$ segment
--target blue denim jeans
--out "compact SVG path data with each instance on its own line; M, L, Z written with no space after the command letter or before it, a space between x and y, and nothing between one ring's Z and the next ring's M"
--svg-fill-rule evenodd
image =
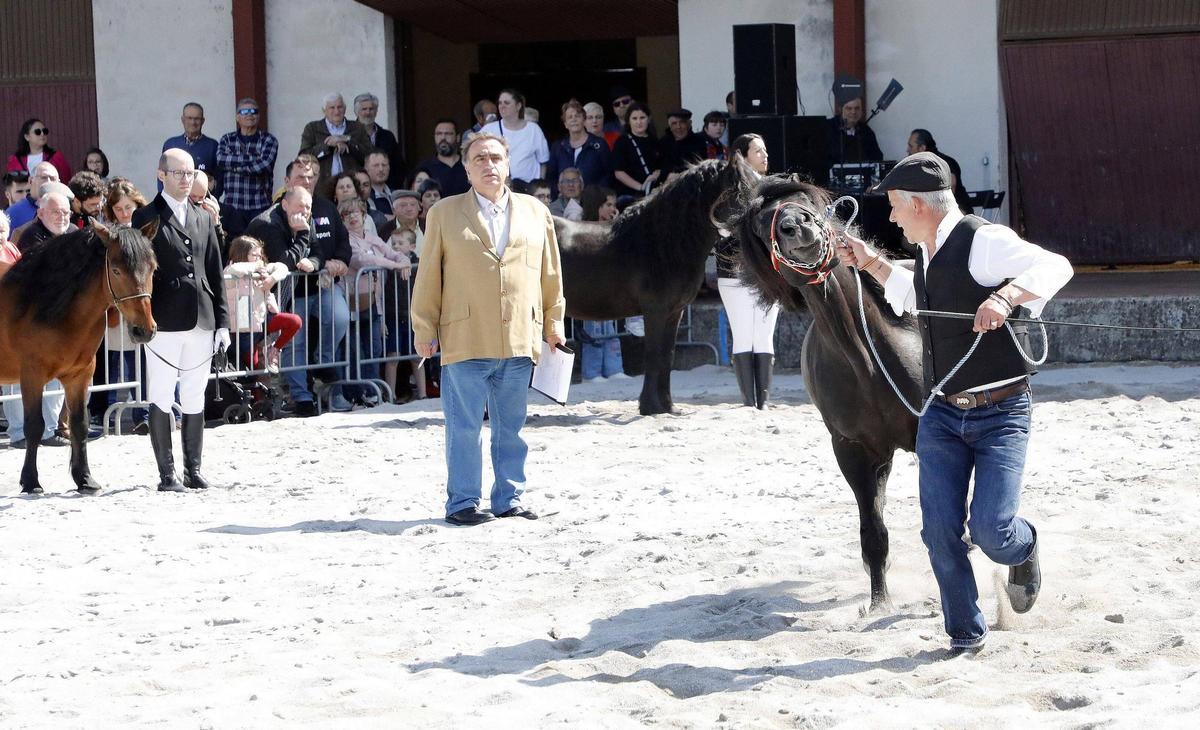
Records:
M26 439L24 424L25 419L23 402L19 397L16 401L3 401L3 411L8 422L8 432L10 443ZM43 433L38 441L53 437L57 428L59 415L64 403L64 395L44 395L42 399L42 412L44 423ZM13 384L0 387L0 394L7 395L20 395L20 385ZM59 380L55 379L47 383L44 390L61 390L62 386Z
M1024 562L1032 553L1034 536L1030 523L1016 516L1031 420L1032 397L1028 392L1011 397L992 406L962 410L937 398L919 422L916 449L919 462L919 489L923 526L921 532L939 588L945 627L953 647L971 647L982 643L988 628L978 605L978 591L968 556L967 532L971 542L996 563L1012 566ZM968 510L968 491L973 470L975 486Z
M137 351L111 351L107 352L109 383L130 382L136 379L137 375L136 361ZM134 408L129 411L134 424L139 423L147 418L146 409ZM143 383L141 387L127 391L132 399L145 399L145 388ZM121 391L113 390L107 392L107 404L111 406L118 401ZM104 414L91 414L98 417Z
M620 339L616 336L617 328L615 319L603 321L583 321L583 330L587 338L608 338L589 342L582 337L582 350L581 375L585 380L600 376L607 377L623 372L623 364Z
M349 363L349 379L358 379L360 370L358 363L360 358L371 358L384 356L384 346L382 328L383 316L372 306L370 310L358 313L358 320L351 322L351 334L346 339L343 351L357 338L358 346L350 348L348 355ZM368 394L374 394L373 390L366 387L355 385L343 386L343 395L349 399L356 399ZM379 363L363 363L361 367L361 378L365 380L380 379Z
M317 363L335 363L339 346L347 336L349 321L349 309L345 294L339 284L329 289L320 289L314 286L309 296L294 299L294 311L306 322L281 354L281 367L308 365L308 345L307 340L311 318L319 316L320 321L318 358ZM307 372L303 370L286 370L284 374L293 401L313 401L313 395L307 384ZM342 367L340 377L346 376Z
M526 481L524 469L528 448L519 433L526 419L527 397L533 363L529 357L499 359L473 359L442 366L441 391L445 423L448 498L445 513L450 515L461 510L479 506L482 494L482 424L486 405L491 431L491 459L495 478L490 497L492 511L498 514L519 505Z

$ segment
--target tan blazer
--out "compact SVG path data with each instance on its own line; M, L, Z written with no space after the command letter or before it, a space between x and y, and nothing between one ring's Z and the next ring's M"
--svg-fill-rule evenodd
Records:
M552 217L546 207L534 197L510 192L509 240L502 258L498 257L473 189L463 194L444 198L429 211L411 306L411 319L416 343L438 341L443 365L475 358L531 357L536 363L544 339L552 334L564 337L564 303L559 252Z

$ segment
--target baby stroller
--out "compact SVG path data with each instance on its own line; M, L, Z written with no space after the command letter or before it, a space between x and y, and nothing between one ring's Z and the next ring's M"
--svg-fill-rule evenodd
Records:
M260 381L258 376L250 375L223 377L223 373L234 370L223 350L213 357L213 371L217 375L207 384L205 396L205 421L220 421L227 424L244 423L259 420L273 421L277 416L276 402L277 394L274 389Z

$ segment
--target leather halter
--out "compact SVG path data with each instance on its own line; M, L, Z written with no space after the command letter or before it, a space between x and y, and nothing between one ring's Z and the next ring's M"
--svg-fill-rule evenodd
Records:
M120 304L126 301L143 298L151 298L152 294L138 290L134 293L123 297L118 297L113 287L111 280L111 269L109 253L106 246L105 255L105 266L106 282L113 305L119 307Z
M772 253L772 264L776 272L779 272L781 264L801 275L809 277L808 285L822 284L830 274L836 263L835 250L833 242L833 231L822 216L814 213L813 217L821 223L822 234L817 259L813 262L800 262L790 259L783 254L778 243L776 233L776 224L780 213L785 207L796 206L812 213L811 209L797 202L790 201L779 204L772 217L770 231L770 241Z

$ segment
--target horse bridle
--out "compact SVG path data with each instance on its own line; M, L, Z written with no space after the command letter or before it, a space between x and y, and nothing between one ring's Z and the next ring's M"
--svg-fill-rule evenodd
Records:
M143 298L151 298L152 294L138 290L134 293L123 297L118 297L112 284L111 279L111 266L109 252L106 246L105 255L105 270L107 287L114 306L118 306L122 303L131 300Z
M830 274L836 262L833 229L824 216L814 215L814 219L819 220L822 231L821 239L816 259L811 262L801 262L793 260L783 254L777 241L776 226L780 212L788 206L795 206L816 213L799 202L789 201L778 206L772 217L770 229L770 240L772 255L772 264L775 271L780 272L780 264L804 276L809 277L808 285L822 284Z

